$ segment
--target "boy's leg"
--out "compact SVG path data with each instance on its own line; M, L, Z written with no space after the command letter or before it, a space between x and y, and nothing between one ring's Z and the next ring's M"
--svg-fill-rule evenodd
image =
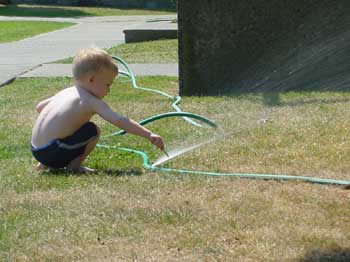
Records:
M86 146L83 154L77 157L70 162L68 166L71 169L76 172L83 173L95 173L96 171L97 170L86 167L82 166L82 164L90 153L93 151L99 139L100 133L100 128L97 126L96 125L97 134L96 138L90 141Z

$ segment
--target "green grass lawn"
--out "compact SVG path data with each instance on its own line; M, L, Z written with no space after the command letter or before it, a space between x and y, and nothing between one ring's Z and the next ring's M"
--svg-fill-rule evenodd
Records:
M116 8L94 7L81 7L63 6L41 5L29 5L22 4L18 5L0 5L0 16L18 16L29 17L33 16L40 17L73 17L96 16L109 16L132 15L154 15L175 14L175 12L165 11L158 11L138 9L120 9Z
M129 63L178 63L178 42L177 38L172 40L163 40L149 41L138 43L131 43L119 45L106 50L109 54L118 56L122 58ZM55 63L62 63L67 64L72 63L73 59L72 57L54 62Z
M164 40L150 41L138 43L132 43L120 45L107 50L109 54L114 55L121 57L129 63L178 63L178 39L173 39L171 40Z
M34 36L40 34L60 29L74 25L74 23L60 22L55 22L33 21L0 21L0 43L16 41L26 38Z
M75 175L63 172L47 172L40 174L34 171L35 162L29 151L31 132L36 117L35 106L38 101L52 95L63 87L71 84L70 78L35 78L18 80L0 89L0 261L101 261L233 261L324 261L348 261L350 257L350 208L349 203L350 191L341 187L295 182L283 182L145 172L139 156L116 150L95 149L85 164L100 170L98 175ZM277 94L241 94L219 97L184 97L182 103L182 110L201 114L215 121L220 127L216 130L191 126L182 119L161 120L147 126L164 137L169 152L211 139L217 140L164 164L168 167L223 172L262 173L315 176L331 178L349 179L350 159L350 112L349 108L350 94L346 92L289 92ZM120 78L106 99L113 109L136 120L140 120L155 114L170 111L170 101L163 97L131 88L129 83ZM163 154L143 139L129 135L120 137L102 138L100 143L130 147L146 151L153 161ZM177 93L178 78L164 77L146 77L139 80L141 86L150 87L173 94ZM101 127L103 136L118 130L95 116L94 121ZM277 105L268 103L273 98Z

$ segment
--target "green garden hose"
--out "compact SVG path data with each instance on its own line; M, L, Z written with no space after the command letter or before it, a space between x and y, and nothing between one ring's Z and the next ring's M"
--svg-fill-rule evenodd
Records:
M108 146L102 145L98 146L109 149L117 149L128 152L133 153L140 155L143 159L143 167L148 170L153 171L157 171L174 173L189 174L199 175L216 176L221 176L243 178L257 179L270 180L288 180L301 181L322 184L328 184L350 186L350 180L329 179L321 178L316 178L304 176L279 175L265 174L254 174L232 173L221 173L202 171L197 171L178 169L156 167L150 164L148 156L145 152L133 149L120 147Z
M185 112L169 112L167 113L159 114L143 120L138 123L141 125L145 125L154 121L159 120L164 118L173 117L177 117L179 116L189 118L193 118L205 123L211 127L216 128L217 126L215 123L208 119L202 116L196 114ZM122 130L115 133L105 136L103 137L108 137L116 135L122 135L126 134L126 131Z
M275 180L286 180L301 181L321 184L350 186L350 180L329 179L323 178L318 178L303 176L280 175L264 174L252 174L230 173L221 173L201 171L196 171L188 170L157 167L150 164L148 156L145 152L133 149L121 147L98 144L97 147L109 149L116 149L140 155L143 159L143 167L148 170L153 171L170 172L174 173L189 174L200 175L233 177L254 179ZM182 116L189 122L200 127L201 125L193 121L189 118L193 118L207 124L212 127L216 127L215 123L208 119L202 116L186 112L181 112L181 109L177 105L181 100L180 96L174 97L160 91L137 86L136 78L126 62L118 57L114 56L112 57L124 65L128 72L119 71L122 74L128 76L131 80L132 86L139 89L152 92L163 95L174 100L173 106L177 112L171 112L154 116L141 121L140 124L143 125L164 118ZM108 136L121 135L126 133L125 131L120 131Z
M128 72L122 71L120 71L120 74L124 75L130 78L132 85L133 88L139 89L145 91L156 93L171 99L174 101L171 105L177 112L182 112L178 105L181 101L181 97L179 96L172 96L164 92L162 92L158 90L142 87L138 86L136 78L133 72L127 63L121 58L116 56L112 56L113 60L114 59L123 65L127 71ZM187 117L184 117L185 120L193 125L201 127L202 125L194 121Z

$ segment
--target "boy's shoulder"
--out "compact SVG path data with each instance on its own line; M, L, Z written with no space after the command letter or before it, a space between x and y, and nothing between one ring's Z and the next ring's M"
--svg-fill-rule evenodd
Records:
M57 93L56 92L55 96L61 96L68 95L68 96L73 94L75 87L73 86L69 87L67 87L61 90Z
M78 102L79 100L83 101L88 99L88 97L82 93L78 91L76 87L74 86L70 87L68 87L63 89L57 93L53 96L54 100L60 101L62 102L71 103L74 101Z
M89 92L89 91L82 87L73 86L72 89L72 93L76 94L76 99L80 100L80 104L91 109L91 110L96 111L96 108L100 107L102 105L106 104L103 100L95 96Z

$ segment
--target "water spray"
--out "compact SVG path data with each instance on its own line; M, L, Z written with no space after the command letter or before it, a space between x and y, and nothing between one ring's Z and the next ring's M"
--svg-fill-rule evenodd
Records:
M184 154L194 150L205 145L210 144L216 141L224 138L228 136L233 134L235 132L229 132L231 133L224 134L217 137L212 138L212 139L201 142L190 146L174 150L175 151L170 151L170 156L168 153L165 158L165 156L161 157L155 161L152 165L154 167L161 165L168 161L180 156Z

